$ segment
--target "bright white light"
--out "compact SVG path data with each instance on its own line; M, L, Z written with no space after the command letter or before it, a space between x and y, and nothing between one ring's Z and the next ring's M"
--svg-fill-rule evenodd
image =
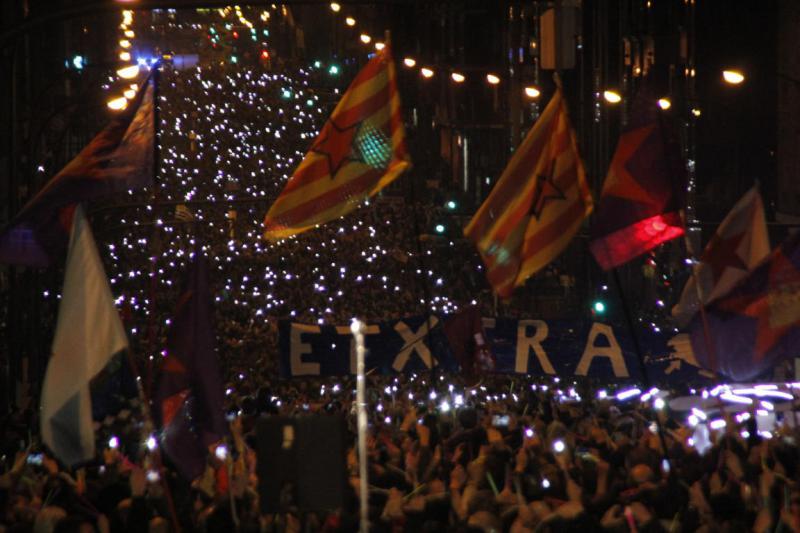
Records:
M445 400L440 405L440 411L444 413L449 412L450 408L450 404Z
M603 94L605 100L609 103L614 104L619 103L622 99L621 95L617 92L612 90L605 90Z
M729 84L736 85L741 84L745 78L742 72L737 70L723 70L722 74L724 81Z
M617 393L616 398L620 402L638 395L641 394L641 390L637 388L629 389Z
M127 103L128 103L127 99L123 96L107 101L107 106L111 109L116 111L123 110L127 107Z
M550 487L550 483L548 479L547 478L543 478L542 482L542 486L544 489L548 489Z
M346 25L351 27L355 25L357 20L352 17L348 16L345 20Z
M374 45L375 49L379 51L383 50L385 47L385 43L381 42L376 42Z
M710 428L715 430L724 428L727 425L725 420L721 419L715 419L717 420L712 420L709 424Z
M361 34L360 37L361 42L365 44L369 44L370 43L372 39L369 35L365 34Z
M534 435L534 430L531 428L526 428L525 431L525 436L528 438L532 438Z
M671 102L669 98L667 98L663 97L658 100L658 106L663 110L668 110L671 106Z
M131 65L117 70L117 75L124 79L131 79L135 77L139 74L139 65Z
M227 447L224 445L220 445L216 447L215 451L215 455L219 460L223 461L227 458L228 452Z
M421 75L426 78L430 78L434 75L434 71L433 70L429 68L423 67L420 71Z
M341 10L341 6L339 3L333 2L330 5L331 10L335 12L339 12Z
M563 453L566 448L564 441L559 439L553 442L553 450L557 453Z
M118 437L114 436L113 436L109 439L108 443L108 447L112 449L117 449L119 446L119 441Z
M155 437L152 435L147 438L146 442L146 446L148 450L152 451L156 449L157 445L157 441Z
M465 76L462 74L457 72L453 72L452 74L451 72L451 78L454 82L458 83L461 83L465 81Z
M662 410L666 406L666 402L661 398L656 398L654 401L654 408L658 410Z
M524 88L524 92L527 97L533 99L538 98L541 94L539 89L533 86L528 86Z
M486 78L488 83L495 85L499 83L500 82L500 78L494 74L490 73L486 75Z
M405 65L406 66L410 68L414 67L416 64L416 60L410 57L406 57L403 61Z

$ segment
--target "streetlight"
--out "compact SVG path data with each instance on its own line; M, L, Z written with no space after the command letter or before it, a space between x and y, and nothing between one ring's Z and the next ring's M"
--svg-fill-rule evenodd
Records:
M135 77L139 74L139 65L131 65L117 70L117 74L124 79L131 79Z
M370 43L372 39L369 35L365 34L361 34L360 37L361 42L365 44L369 44Z
M659 99L658 100L658 106L663 110L668 110L671 106L671 102L669 98L663 97Z
M451 72L451 78L454 82L458 83L461 83L465 81L465 76L462 74L457 72L453 72L452 74Z
M527 97L533 99L538 98L541 94L538 88L533 86L527 86L524 88L524 92Z
M497 75L490 73L489 72L486 77L488 83L492 85L496 85L500 83L500 79Z
M108 107L113 110L116 111L124 110L127 106L128 100L123 96L108 101L107 104Z
M333 2L330 5L331 10L335 12L339 12L341 10L341 6L339 3Z
M403 61L406 67L413 68L416 64L416 60L410 57L406 57Z
M345 21L346 25L351 27L356 25L356 21L353 17L349 16L345 19Z
M384 49L385 48L385 44L382 42L376 42L374 46L376 50L380 51Z
M621 95L617 92L613 90L605 90L603 94L605 100L609 103L614 104L619 103L622 99Z
M730 70L723 70L722 75L725 82L732 85L738 85L742 83L745 79L744 75L741 71L732 69Z
M433 77L434 73L435 72L431 69L426 67L422 67L420 71L421 75L425 78L429 78Z

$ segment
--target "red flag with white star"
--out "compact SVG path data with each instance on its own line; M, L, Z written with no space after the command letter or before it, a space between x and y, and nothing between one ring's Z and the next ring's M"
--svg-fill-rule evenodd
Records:
M620 137L603 187L591 230L590 250L601 267L607 270L623 264L661 244L684 234L680 211L684 207L686 180L685 165L680 156L680 146L671 135L663 114L652 95L643 89L634 102L629 125Z
M394 65L388 44L372 58L358 74L344 94L308 152L266 215L264 223L264 238L275 241L303 232L347 214L400 176L410 165L405 139Z
M770 250L763 204L761 197L755 186L739 200L724 219L707 245L693 274L684 287L680 300L671 312L680 325L685 325L701 306L727 293L767 256Z
M693 350L699 363L732 379L740 381L750 380L766 372L783 359L797 356L797 348L800 344L800 232L792 235L750 274L728 293L705 307L706 328L698 312L690 324L690 334Z

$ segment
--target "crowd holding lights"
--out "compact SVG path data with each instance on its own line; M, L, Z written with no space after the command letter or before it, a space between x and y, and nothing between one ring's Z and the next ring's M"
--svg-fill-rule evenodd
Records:
M119 306L127 311L130 340L152 359L160 350L150 351L148 332L152 322L158 327L160 340L169 323L186 265L198 242L212 262L220 352L237 362L232 373L249 372L258 356L275 360L277 318L290 318L305 323L344 324L356 313L372 321L428 312L450 313L471 302L487 289L476 252L466 241L441 238L425 243L420 259L410 219L419 215L421 229L432 228L436 209L407 206L400 197L376 198L349 216L292 239L273 244L261 240L263 216L305 154L339 98L343 88L327 66L306 66L285 61L274 51L273 58L282 64L281 70L271 70L258 61L260 38L249 54L243 44L238 64L211 61L183 71L164 64L160 85L160 164L156 203L148 191L131 191L113 211L122 233L117 237L98 229L98 241L105 242L109 278ZM249 21L241 9L227 8L211 15L226 18L236 15L242 25ZM172 31L209 33L209 24L181 24ZM217 34L230 34L233 29L218 27ZM155 293L150 286L151 276L158 280Z

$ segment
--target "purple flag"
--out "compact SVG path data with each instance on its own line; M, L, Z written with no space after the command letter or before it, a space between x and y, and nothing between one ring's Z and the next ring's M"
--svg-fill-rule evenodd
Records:
M789 237L781 246L777 248L750 274L729 292L705 307L706 326L700 313L695 315L690 325L690 334L693 351L699 363L734 380L749 380L768 370L783 359L796 356L800 338L800 231Z
M76 204L121 191L147 186L152 180L154 129L153 82L148 78L125 112L115 117L110 124L91 140L89 144L39 191L10 222L0 234L0 262L31 266L46 267L63 254L69 238L71 214Z
M211 297L208 281L208 270L205 258L196 252L194 261L190 267L188 281L179 298L167 343L167 351L155 400L155 405L161 430L161 446L185 478L192 480L203 472L208 446L221 439L227 432L227 426L224 416L224 404L223 387L216 352L212 318Z

